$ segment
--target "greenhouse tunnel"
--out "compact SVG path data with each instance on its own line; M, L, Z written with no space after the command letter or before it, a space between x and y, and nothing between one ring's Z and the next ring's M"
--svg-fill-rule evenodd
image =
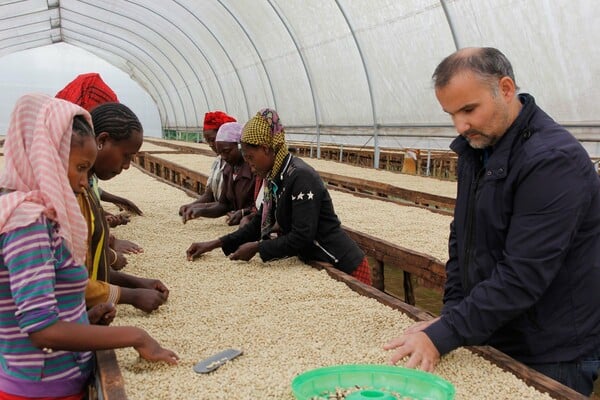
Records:
M264 106L276 108L284 120L290 139L314 144L318 152L322 143L346 144L374 148L376 155L380 148L446 148L456 133L449 118L441 109L434 96L430 77L436 65L447 55L459 48L474 46L498 47L512 61L520 91L532 93L538 103L582 142L592 157L600 156L600 120L597 114L597 100L600 95L600 53L595 49L600 35L600 8L595 0L400 0L252 0L125 1L26 0L0 2L0 56L62 42L87 50L125 72L148 92L156 104L163 131L199 132L205 112L219 108L245 122Z

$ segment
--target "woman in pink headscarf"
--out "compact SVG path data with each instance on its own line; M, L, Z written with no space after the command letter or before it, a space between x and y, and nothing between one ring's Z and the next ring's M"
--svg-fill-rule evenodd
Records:
M237 225L243 216L250 213L254 204L254 192L255 176L250 167L245 161L239 148L240 139L243 126L236 122L228 122L220 126L217 133L215 142L217 151L224 163L221 194L215 202L198 204L194 207L188 209L182 214L183 222L199 217L216 218L228 214L227 221L229 225Z
M81 399L94 366L92 351L133 346L145 359L175 363L178 357L171 351L163 348L143 330L133 327L112 327L89 324L84 298L88 275L85 265L87 228L75 196L87 185L87 175L97 156L97 148L89 114L82 108L69 102L40 95L26 95L19 100L12 114L4 147L5 165L0 180L0 302L3 306L0 323L0 399L28 399L37 398L70 400Z

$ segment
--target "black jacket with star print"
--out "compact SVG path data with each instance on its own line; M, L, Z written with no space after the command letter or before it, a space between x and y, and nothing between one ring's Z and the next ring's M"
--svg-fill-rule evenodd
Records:
M340 221L335 212L331 198L319 174L302 160L289 154L284 161L283 165L274 182L277 188L276 198L273 203L276 221L279 227L279 232L276 238L260 241L259 252L262 260L266 261L288 257L297 256L305 262L314 261L326 262L347 273L352 273L361 263L365 254L352 239L342 230ZM221 238L223 251L227 255L232 254L241 244L260 240L262 205L253 220L237 231Z

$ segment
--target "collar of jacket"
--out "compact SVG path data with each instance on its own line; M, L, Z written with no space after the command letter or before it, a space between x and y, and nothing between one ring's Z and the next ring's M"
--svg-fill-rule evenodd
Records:
M273 181L275 185L280 186L281 182L282 182L287 171L291 163L293 157L291 153L289 153L285 157L280 170Z
M499 179L503 178L507 175L508 165L510 154L515 145L528 139L534 133L530 128L530 122L534 113L537 108L533 96L525 93L517 95L523 106L519 114L505 133L495 145L487 163L485 175L491 179ZM473 149L464 137L459 136L451 143L450 148L454 151L461 157L476 157L479 153L478 149Z

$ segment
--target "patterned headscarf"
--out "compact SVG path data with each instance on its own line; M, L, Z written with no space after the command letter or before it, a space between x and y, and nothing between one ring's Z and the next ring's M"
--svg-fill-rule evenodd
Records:
M14 191L0 196L0 234L32 224L42 214L59 224L59 234L77 262L83 264L85 259L86 251L87 226L69 182L68 171L73 118L77 115L82 115L92 125L91 118L88 112L73 103L39 94L22 96L17 102L12 114L4 145L5 165L0 180L0 187Z
M288 149L285 140L285 132L279 118L278 114L275 110L268 108L264 108L257 113L244 127L242 134L241 141L248 144L255 145L266 145L274 151L275 155L274 164L266 179L264 181L264 190L263 207L261 223L261 237L264 239L268 238L275 221L273 203L276 199L275 193L278 189L273 180L283 166L283 162L288 153Z
M98 73L88 73L79 75L72 81L54 96L57 98L67 100L79 105L89 111L98 105L108 102L119 102L115 93L102 79Z
M240 141L243 126L239 123L235 122L229 122L220 126L217 133L215 141L222 142L239 143Z
M275 110L268 108L264 108L257 113L251 120L247 122L243 129L241 142L254 145L268 145L275 153L275 159L273 167L268 176L272 180L282 167L284 159L288 153L288 149L285 140L285 132L279 118L278 114Z
M235 118L221 111L216 111L212 112L208 112L205 114L203 128L204 131L211 130L215 130L219 129L219 127L225 123L230 122L238 122Z

